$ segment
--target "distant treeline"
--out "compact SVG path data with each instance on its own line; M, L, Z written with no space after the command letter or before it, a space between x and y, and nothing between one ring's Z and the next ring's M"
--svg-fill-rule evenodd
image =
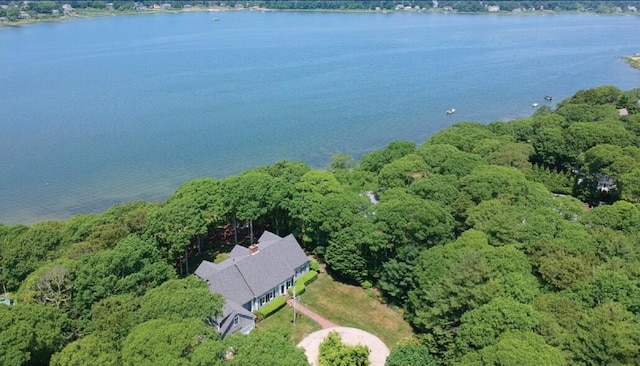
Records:
M255 7L280 10L310 10L315 9L338 10L394 10L399 5L406 7L433 10L451 10L461 12L482 12L497 11L491 6L499 6L499 11L511 12L515 10L532 11L588 12L601 13L637 12L640 7L640 1L465 1L433 1L429 0L397 1L377 1L373 0L353 1L340 1L336 0L322 1L318 0L298 1L237 1L230 1L78 1L32 1L28 2L6 1L1 1L0 17L7 17L11 22L27 16L20 17L21 11L32 17L44 15L51 16L62 16L66 14L62 6L66 4L77 10L93 9L98 10L125 11L140 11L151 9L154 4L171 4L170 10L182 9L184 5L207 7L219 6L228 7L242 7L246 8Z
M419 1L386 1L365 0L361 1L244 1L231 1L223 2L231 7L238 3L244 5L248 4L271 9L306 9L355 10L375 10L376 8L392 10L398 5L414 8L417 6L421 8L431 9L440 8L450 7L461 12L488 12L488 6L497 5L501 11L512 11L519 8L524 9L548 10L557 11L581 11L609 13L619 11L629 11L629 6L640 8L640 1L483 1Z

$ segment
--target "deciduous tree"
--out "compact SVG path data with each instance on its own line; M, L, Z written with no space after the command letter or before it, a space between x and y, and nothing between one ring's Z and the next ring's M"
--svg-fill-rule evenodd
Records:
M575 343L571 345L575 362L593 364L633 364L640 353L640 327L633 314L625 310L623 306L615 302L606 302L584 313L578 324Z
M229 355L233 358L224 361L224 365L239 366L270 365L279 366L308 366L309 364L302 348L297 347L291 343L289 334L284 329L278 329L271 331L257 329L246 335L234 335L225 339L223 343L226 350L231 351ZM198 349L195 354L199 353Z
M429 366L435 366L435 362L429 352L428 348L424 345L416 343L405 343L397 346L391 350L390 354L386 360L385 366L412 366L416 365Z
M474 147L481 141L486 138L491 138L496 136L486 126L475 122L458 122L446 129L438 132L431 137L428 141L428 143L435 144L450 144L462 151L469 152L473 151Z
M383 149L374 151L363 156L360 163L360 169L372 172L379 172L384 165L391 163L391 162L409 154L414 153L416 148L415 143L407 141L393 141Z
M79 261L74 271L75 276L74 283L75 298L74 302L78 311L85 314L89 312L92 304L111 295L130 293L140 295L144 293L147 289L152 288L176 276L173 268L165 262L160 253L153 244L132 236L126 238L116 245L114 249L102 251L88 256Z
M462 365L476 365L480 364L493 366L504 365L512 365L535 366L541 365L558 366L567 364L560 350L545 343L542 337L531 332L507 332L501 336L496 344L486 347L479 351L469 353L464 356L459 364Z
M112 366L116 366L121 365L119 353L115 350L119 349L113 342L108 339L103 338L98 334L90 334L69 344L53 356L50 363L51 366L76 366L93 364L97 365Z
M207 286L206 282L194 276L190 276L182 279L175 279L169 280L157 287L147 291L140 301L140 308L139 315L141 322L153 319L174 319L195 318L204 321L209 321L213 316L221 314L222 307L224 300L220 294L212 294Z
M122 365L128 366L161 365L174 366L183 365L189 365L194 352L205 343L217 342L218 336L214 328L205 325L201 320L188 318L171 320L159 319L151 320L134 327L123 343L123 347L121 355ZM214 353L212 359L221 356Z
M36 304L30 305L23 305L19 304L15 306L0 306L0 352L0 360L6 365L47 365L52 354L63 348L69 337L69 322L65 315L59 310L53 307Z

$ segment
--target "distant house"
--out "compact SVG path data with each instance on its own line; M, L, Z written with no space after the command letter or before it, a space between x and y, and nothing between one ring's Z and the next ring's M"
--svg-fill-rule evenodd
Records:
M162 10L168 10L172 8L172 5L168 3L163 3L161 6Z
M139 11L146 11L147 9L147 7L143 4L139 2L135 2L134 5L134 10Z
M628 110L625 108L621 108L623 109L618 109L619 116L628 116L629 114Z
M500 7L496 5L489 5L491 6L487 6L487 10L490 12L498 12L500 11Z
M59 15L59 10L55 9L52 10L52 15Z
M372 191L367 191L366 190L365 195L370 201L374 205L379 203L379 200L375 193Z
M6 17L0 17L0 23L4 23L8 22L8 18Z
M24 11L20 11L18 15L18 18L21 19L29 19L31 17L28 13Z
M65 15L69 15L74 11L73 7L69 4L63 4L62 6L63 14Z
M112 3L108 3L106 4L105 5L106 9L109 10L114 10L114 4Z
M609 176L602 174L596 174L596 178L598 179L597 188L600 191L604 192L608 192L617 188L617 185L616 180Z
M192 5L190 4L184 4L183 7L183 9L192 9Z
M288 288L292 287L299 276L309 271L309 260L293 235L289 235L283 238L269 232L265 231L256 243L247 248L237 245L231 251L228 259L217 264L204 260L195 271L195 275L206 281L211 292L220 294L226 299L222 314L213 320L222 339L229 334L239 332L246 335L255 327L255 316L251 312L257 310L278 296L286 294Z

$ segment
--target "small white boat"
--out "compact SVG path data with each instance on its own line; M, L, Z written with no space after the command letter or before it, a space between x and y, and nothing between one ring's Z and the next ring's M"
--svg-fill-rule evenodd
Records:
M539 104L537 103L533 103L532 106L534 108L538 107Z
M451 114L455 113L456 110L453 108L449 109L446 111L446 114Z

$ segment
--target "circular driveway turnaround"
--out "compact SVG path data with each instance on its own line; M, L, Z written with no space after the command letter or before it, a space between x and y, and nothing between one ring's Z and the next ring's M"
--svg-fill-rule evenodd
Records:
M362 344L368 347L370 350L369 360L371 361L371 366L384 366L386 360L390 352L388 348L379 338L372 334L356 328L340 327L333 327L320 330L309 335L298 344L298 347L304 348L307 357L310 363L314 366L318 366L319 346L321 342L325 339L329 332L334 331L338 333L341 337L343 342L348 345L353 345Z

